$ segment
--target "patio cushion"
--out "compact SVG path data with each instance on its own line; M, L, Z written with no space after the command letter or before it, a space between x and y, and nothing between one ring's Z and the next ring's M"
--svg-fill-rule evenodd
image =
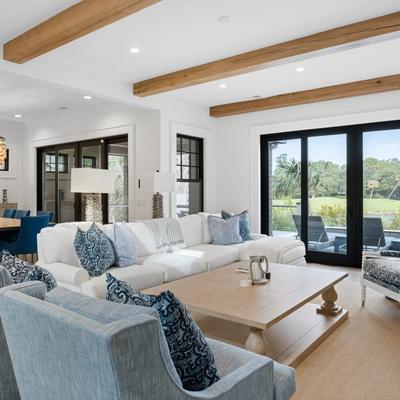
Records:
M400 260L384 258L368 258L365 263L363 268L365 273L364 278L398 293L400 293Z

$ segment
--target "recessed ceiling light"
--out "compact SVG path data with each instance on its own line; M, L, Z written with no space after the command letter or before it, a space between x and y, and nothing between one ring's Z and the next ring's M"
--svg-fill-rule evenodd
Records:
M58 109L62 111L68 110L68 107L64 106L60 106Z
M261 98L261 96L259 95L254 95L253 98L256 99Z
M20 114L14 114L14 117L17 118L22 118L22 115Z
M302 72L306 69L303 67L297 67L296 70L298 72Z
M231 21L231 17L226 15L222 15L224 16L219 16L217 20L220 23L229 23Z
M228 86L224 83L221 83L219 86L220 89L224 89Z
M84 95L83 98L83 99L88 100L92 100L92 96L88 95Z
M136 54L140 52L140 49L136 47L133 47L130 49L131 53Z

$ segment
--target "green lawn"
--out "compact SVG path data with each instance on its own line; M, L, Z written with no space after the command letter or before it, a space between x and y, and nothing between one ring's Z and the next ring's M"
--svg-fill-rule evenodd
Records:
M376 199L370 199L366 198L364 201L364 213L377 213L381 212L385 213L390 212L400 212L400 200ZM337 204L342 206L346 206L346 199L342 198L332 197L320 197L316 198L310 198L310 207L312 211L317 211L323 204L332 206ZM282 200L273 200L273 205L289 205L288 201ZM298 200L294 199L290 201L290 205L295 205Z

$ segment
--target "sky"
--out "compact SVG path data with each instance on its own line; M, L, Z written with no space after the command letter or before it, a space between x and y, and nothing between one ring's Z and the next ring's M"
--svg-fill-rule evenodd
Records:
M393 158L400 158L400 130L388 130L384 131L380 131L364 133L363 158L373 157L381 160L385 160ZM346 164L346 136L340 135L332 135L309 138L309 160L316 161L322 160L327 161L331 161L339 165ZM300 139L294 139L288 140L286 144L280 144L277 149L273 151L274 160L273 164L275 164L275 158L281 154L286 153L289 159L293 158L300 160Z

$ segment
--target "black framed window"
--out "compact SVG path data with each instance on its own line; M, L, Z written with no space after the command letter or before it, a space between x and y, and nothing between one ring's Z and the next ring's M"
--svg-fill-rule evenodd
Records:
M181 217L190 214L194 214L203 211L203 139L184 135L178 133L177 138L176 160L177 188L176 196L177 198L177 215Z
M97 161L96 157L88 156L83 156L82 159L82 167L85 168L96 168L97 162Z
M46 172L56 172L56 154L54 153L47 153L46 156L46 162L45 160L46 168ZM68 155L66 154L58 154L58 172L61 173L68 173Z

